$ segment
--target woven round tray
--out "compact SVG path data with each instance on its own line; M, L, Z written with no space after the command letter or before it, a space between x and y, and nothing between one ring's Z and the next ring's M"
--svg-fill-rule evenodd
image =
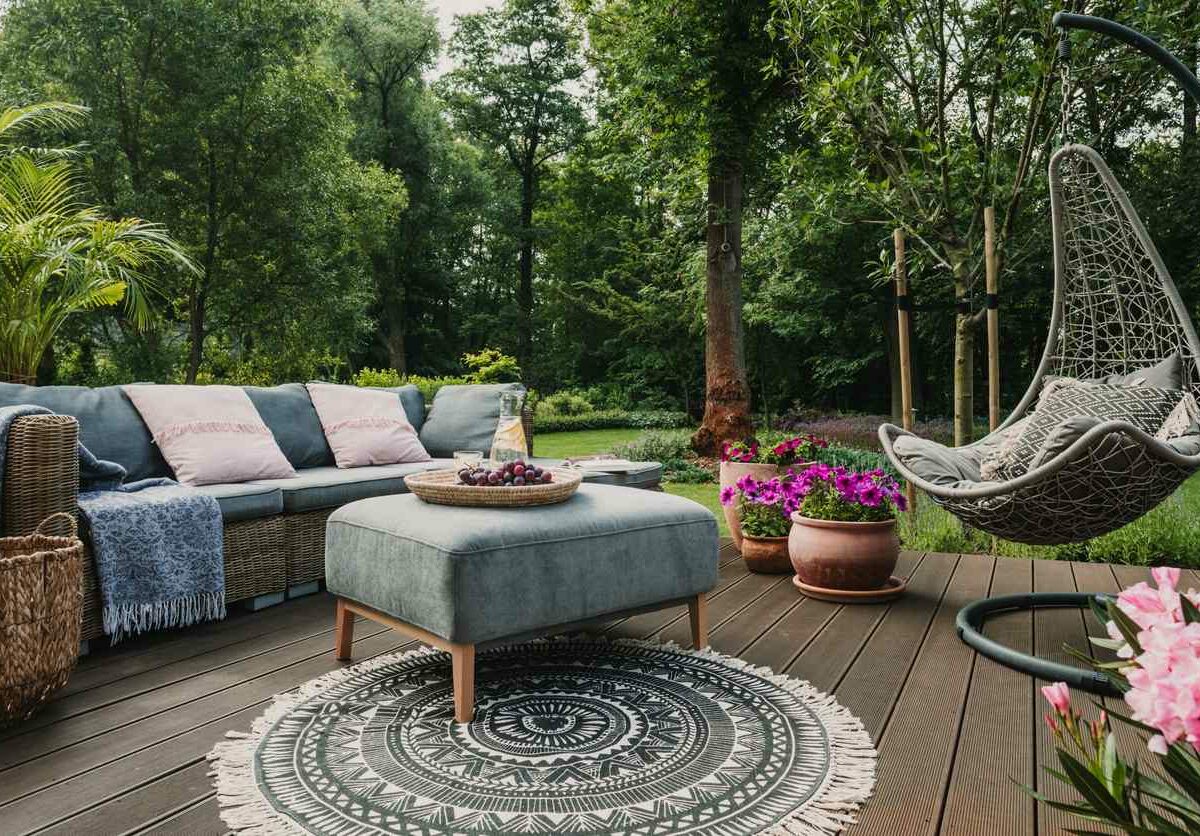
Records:
M445 505L491 507L517 507L555 504L566 500L575 492L582 480L582 473L565 469L551 468L555 480L549 484L530 485L504 488L471 486L460 484L457 470L441 470L418 473L405 477L405 482L410 491L426 502Z

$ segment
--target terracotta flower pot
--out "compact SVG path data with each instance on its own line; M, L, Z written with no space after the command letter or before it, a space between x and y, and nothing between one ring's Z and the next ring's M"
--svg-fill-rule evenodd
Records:
M722 461L719 470L719 485L721 489L733 485L744 476L750 476L758 481L766 481L784 474L790 469L794 469L798 472L808 467L811 463L797 463L786 467L771 464ZM736 505L723 506L723 512L732 538L737 549L742 551L743 537Z
M756 537L743 533L741 553L748 569L753 572L767 574L793 574L793 569L789 554L789 537Z
M848 522L811 519L796 513L792 515L793 526L789 535L789 554L794 570L801 581L814 587L848 590L871 590L883 587L894 572L899 554L899 543L895 528L895 519L876 522Z

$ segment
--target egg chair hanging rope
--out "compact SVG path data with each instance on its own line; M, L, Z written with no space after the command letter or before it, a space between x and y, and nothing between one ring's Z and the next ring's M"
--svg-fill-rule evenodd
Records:
M1049 167L1055 273L1053 306L1046 348L1030 387L1006 421L991 435L956 452L994 449L1016 422L1032 411L1047 376L1092 379L1129 374L1177 356L1180 360L1182 389L1200 396L1200 342L1185 307L1160 256L1126 194L1098 153L1088 146L1067 142L1053 155ZM878 430L884 450L901 475L967 524L1004 539L1031 544L1061 544L1081 541L1113 531L1150 511L1200 468L1200 446L1158 440L1126 421L1108 420L1091 428L1060 454L1014 478L1000 482L940 484L926 480L897 455L893 443L908 432L887 423ZM1172 56L1145 36L1103 19L1059 13L1054 22L1062 28L1083 28L1119 37L1166 66L1189 94L1200 98L1200 82ZM1063 90L1064 137L1069 134L1070 89ZM1069 57L1069 48L1060 47L1060 57Z

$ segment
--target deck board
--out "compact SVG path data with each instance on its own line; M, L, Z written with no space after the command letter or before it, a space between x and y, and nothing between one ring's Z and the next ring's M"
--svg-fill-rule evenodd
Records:
M709 597L710 639L715 649L807 680L832 693L863 721L880 751L877 789L851 832L866 834L1058 833L1069 822L1035 806L1010 780L1035 781L1035 765L1051 756L1035 681L974 655L953 633L954 616L963 604L982 595L1038 589L1111 591L1149 576L1146 569L1086 564L1032 562L967 555L905 554L897 570L911 581L908 593L890 606L845 606L802 598L785 577L751 574L728 544L724 545L719 586ZM139 639L85 658L69 684L34 721L0 732L0 832L7 834L224 833L205 755L229 730L246 730L275 695L339 666L331 657L332 602L323 593L253 614L236 614L224 622ZM1080 642L1096 625L1082 612L1013 613L990 621L985 631L1018 648L1034 647L1062 658L1062 641ZM689 642L686 609L674 608L597 625L607 635ZM412 645L374 624L362 624L355 637L356 661Z

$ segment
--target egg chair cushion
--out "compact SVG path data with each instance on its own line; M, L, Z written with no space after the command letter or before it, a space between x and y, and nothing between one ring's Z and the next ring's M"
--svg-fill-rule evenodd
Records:
M1110 420L1124 421L1153 436L1166 428L1163 438L1186 434L1191 421L1180 417L1195 410L1194 397L1180 390L1109 384L1089 384L1060 380L1058 385L1048 385L1035 411L1020 433L1012 437L981 465L981 477L986 480L1008 481L1049 460L1057 452L1063 451L1094 424L1072 419L1093 418L1097 423Z

